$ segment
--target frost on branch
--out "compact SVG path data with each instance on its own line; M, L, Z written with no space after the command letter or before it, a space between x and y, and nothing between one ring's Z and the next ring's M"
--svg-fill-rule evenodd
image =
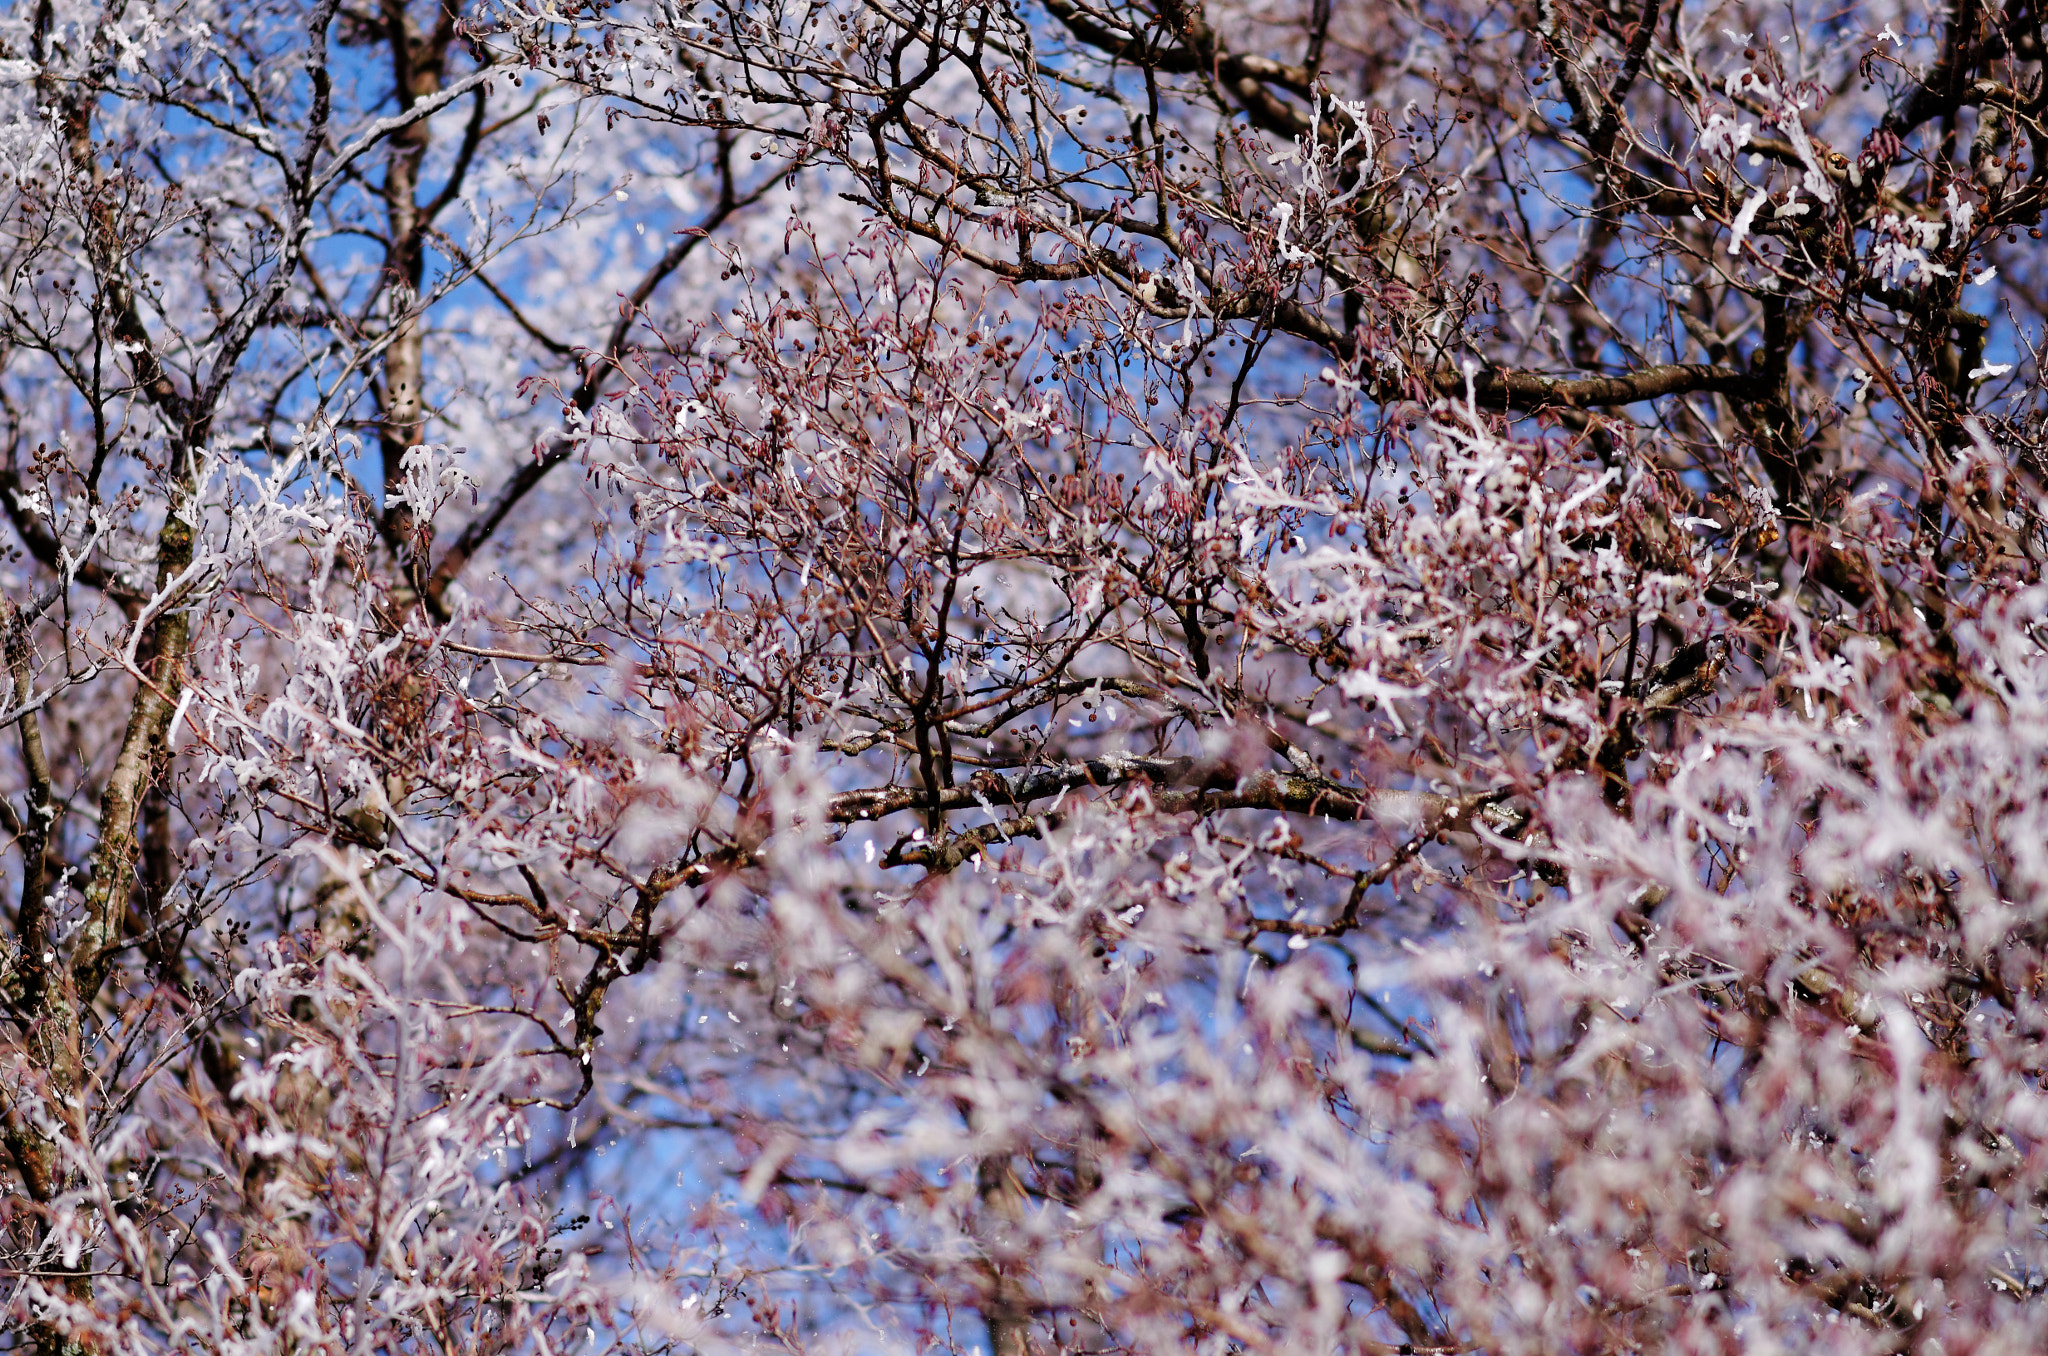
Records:
M694 4L111 7L57 0L0 17L0 661L0 1351L88 1354L790 1351L1173 1356L1261 1353L2033 1352L2043 1341L2045 638L2041 36L2032 10L1698 4Z

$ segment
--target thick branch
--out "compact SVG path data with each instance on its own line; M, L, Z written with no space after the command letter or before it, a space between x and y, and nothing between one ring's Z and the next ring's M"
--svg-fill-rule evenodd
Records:
M1086 761L1032 770L1010 778L986 771L966 784L944 788L935 795L919 787L897 785L846 792L831 798L828 818L837 824L868 821L906 810L946 811L1017 808L1079 788L1108 788L1143 781L1160 790L1159 803L1174 811L1261 808L1290 813L1318 814L1343 822L1375 817L1411 819L1431 813L1444 798L1426 793L1390 792L1348 787L1324 778L1264 769L1246 773L1229 764L1189 757L1168 758L1107 754Z
M1688 363L1659 365L1616 376L1566 378L1498 367L1482 368L1471 377L1471 392L1480 404L1531 411L1548 407L1580 408L1621 406L1673 395L1709 392L1737 396L1748 394L1754 381L1746 372L1730 367ZM1464 373L1442 370L1432 378L1437 392L1458 399L1467 394L1467 379Z

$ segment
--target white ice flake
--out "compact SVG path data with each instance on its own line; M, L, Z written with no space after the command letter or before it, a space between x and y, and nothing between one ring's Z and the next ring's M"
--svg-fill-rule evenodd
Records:
M1758 189L1742 208L1733 222L1731 236L1726 248L1727 254L1732 257L1739 256L1746 238L1758 212L1769 199L1768 190Z

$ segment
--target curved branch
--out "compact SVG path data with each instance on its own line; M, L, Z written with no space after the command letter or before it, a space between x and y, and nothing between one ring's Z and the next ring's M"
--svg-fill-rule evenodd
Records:
M601 349L588 352L582 362L583 376L569 403L581 415L588 416L625 347L631 327L658 288L712 232L736 212L758 201L784 174L799 167L793 163L743 195L737 191L731 171L732 140L729 133L720 134L720 197L698 226L685 230L622 301L619 316ZM549 433L537 455L514 472L484 513L466 526L425 581L423 600L436 616L446 621L445 592L523 499L557 466L570 457L578 442L564 433Z

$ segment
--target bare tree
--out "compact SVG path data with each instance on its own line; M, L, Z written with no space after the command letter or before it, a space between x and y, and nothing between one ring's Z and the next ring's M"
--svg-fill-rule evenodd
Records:
M944 1349L968 1353L2035 1351L2047 1334L2048 682L2040 215L2048 200L2048 92L2036 0L1924 13L1882 3L1080 3L285 5L31 2L6 16L4 403L6 834L1 1348L57 1353Z

